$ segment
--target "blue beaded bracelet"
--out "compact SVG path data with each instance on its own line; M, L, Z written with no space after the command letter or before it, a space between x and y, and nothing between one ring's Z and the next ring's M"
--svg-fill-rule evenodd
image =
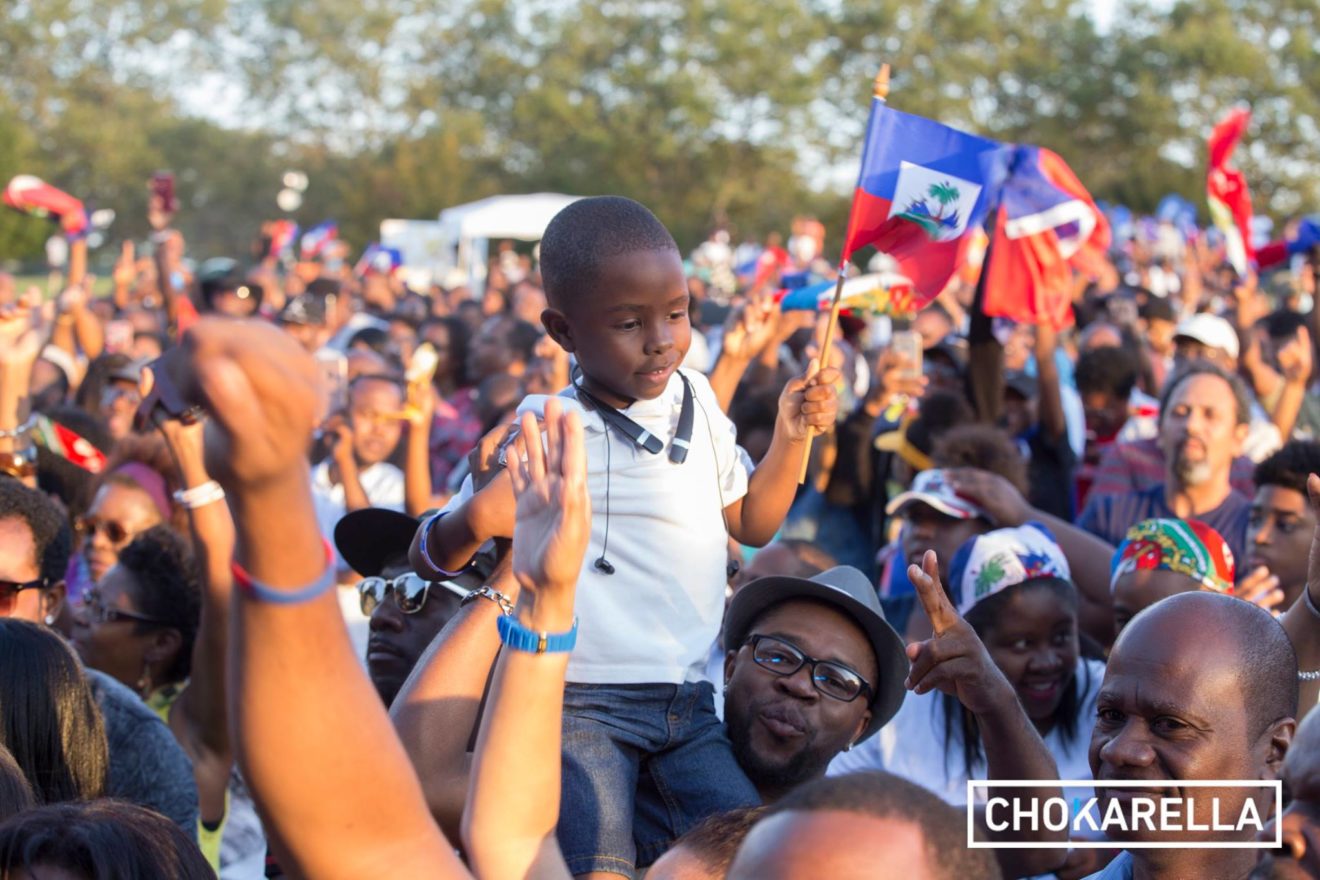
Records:
M457 571L449 571L436 565L429 556L428 547L429 538L433 525L449 512L441 510L435 513L422 522L420 548L421 554L425 562L435 571L449 578L457 577L463 574L466 567Z
M523 626L514 615L502 615L497 618L497 628L502 643L515 650L530 653L562 653L571 652L575 645L578 631L578 621L575 616L571 630L561 633L538 632Z
M324 544L327 560L326 570L320 578L311 584L297 589L277 588L258 582L236 561L232 562L231 569L239 593L247 598L267 603L289 605L302 603L313 600L335 586L337 580L333 557L329 542L325 540Z

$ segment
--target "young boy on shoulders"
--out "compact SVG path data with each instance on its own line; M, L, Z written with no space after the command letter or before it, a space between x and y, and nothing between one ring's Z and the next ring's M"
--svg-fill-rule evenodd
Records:
M678 247L664 226L646 207L625 198L600 197L576 201L553 219L541 243L542 273L549 306L541 316L548 333L575 358L580 372L560 396L582 408L586 439L593 536L578 582L576 630L545 642L572 646L565 703L560 844L573 874L631 874L635 866L649 864L679 835L707 815L757 802L756 792L738 767L713 706L713 688L702 673L724 611L728 538L759 547L774 538L794 497L809 430L832 428L837 415L836 370L829 369L791 380L781 395L773 442L763 461L753 470L704 375L679 368L691 341L686 280ZM444 510L423 522L413 543L412 562L423 577L439 578L462 568L488 539L513 536L514 501L507 471L476 492L469 481ZM786 725L774 723L761 732L768 738L792 737ZM528 398L519 411L540 410L545 398Z

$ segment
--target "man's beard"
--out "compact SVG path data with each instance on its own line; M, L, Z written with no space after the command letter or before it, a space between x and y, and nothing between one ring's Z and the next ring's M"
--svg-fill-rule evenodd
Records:
M1175 455L1173 471L1182 485L1192 487L1201 486L1210 480L1214 474L1211 464L1205 460L1193 461L1186 457L1186 444L1180 445Z
M808 733L801 748L785 762L777 763L762 760L751 745L751 729L756 712L743 713L726 712L726 724L734 755L740 767L748 778L757 788L785 791L807 782L823 776L829 761L821 759L814 748L816 736L815 731Z

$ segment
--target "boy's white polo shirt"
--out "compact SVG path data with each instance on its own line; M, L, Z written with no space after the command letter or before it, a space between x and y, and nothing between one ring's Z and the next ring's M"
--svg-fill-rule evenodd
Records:
M608 430L598 414L582 406L592 514L591 538L579 577L576 606L579 623L578 642L570 658L567 679L578 684L679 683L705 680L705 664L724 614L728 538L721 509L746 495L751 461L736 443L736 429L721 410L705 375L682 369L693 388L695 410L690 450L684 464L670 462L669 451L681 410L684 386L677 371L658 398L636 402L621 412L666 443L662 453L650 454L616 431ZM608 559L615 573L604 575L594 565L605 547L608 468ZM546 396L527 397L518 409L542 415ZM454 508L472 495L470 477L446 509ZM572 387L560 396L577 401Z

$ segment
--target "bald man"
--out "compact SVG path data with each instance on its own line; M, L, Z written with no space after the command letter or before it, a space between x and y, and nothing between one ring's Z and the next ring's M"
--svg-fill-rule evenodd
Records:
M1283 848L1279 851L1264 851L1256 871L1250 876L1255 880L1320 880L1320 715L1312 713L1300 726L1284 764L1285 787L1291 798L1282 817L1283 833ZM1274 840L1278 831L1272 821L1260 837L1264 840Z
M1206 591L1173 595L1138 614L1115 641L1097 700L1097 715L1089 751L1100 815L1108 809L1110 799L1135 797L1117 788L1104 788L1107 780L1143 780L1151 785L1139 795L1158 801L1169 793L1159 788L1172 780L1277 780L1297 726L1297 656L1283 628L1264 609L1231 596ZM1246 880L1256 862L1257 850L1193 848L1147 849L1129 849L1091 880ZM1210 798L1218 798L1220 816L1232 822L1242 815L1245 802L1250 798L1263 822L1273 805L1273 790L1263 788L1180 788L1178 795L1197 800L1196 820L1208 824ZM1259 829L1248 827L1239 832L1153 832L1143 829L1110 832L1110 837L1125 844L1171 840L1202 841L1252 840Z
M804 877L828 877L834 880L866 880L903 877L912 880L995 880L1002 875L991 850L967 848L965 814L917 785L887 773L875 771L828 778L800 787L775 803L749 833L728 872L728 880L789 880Z

